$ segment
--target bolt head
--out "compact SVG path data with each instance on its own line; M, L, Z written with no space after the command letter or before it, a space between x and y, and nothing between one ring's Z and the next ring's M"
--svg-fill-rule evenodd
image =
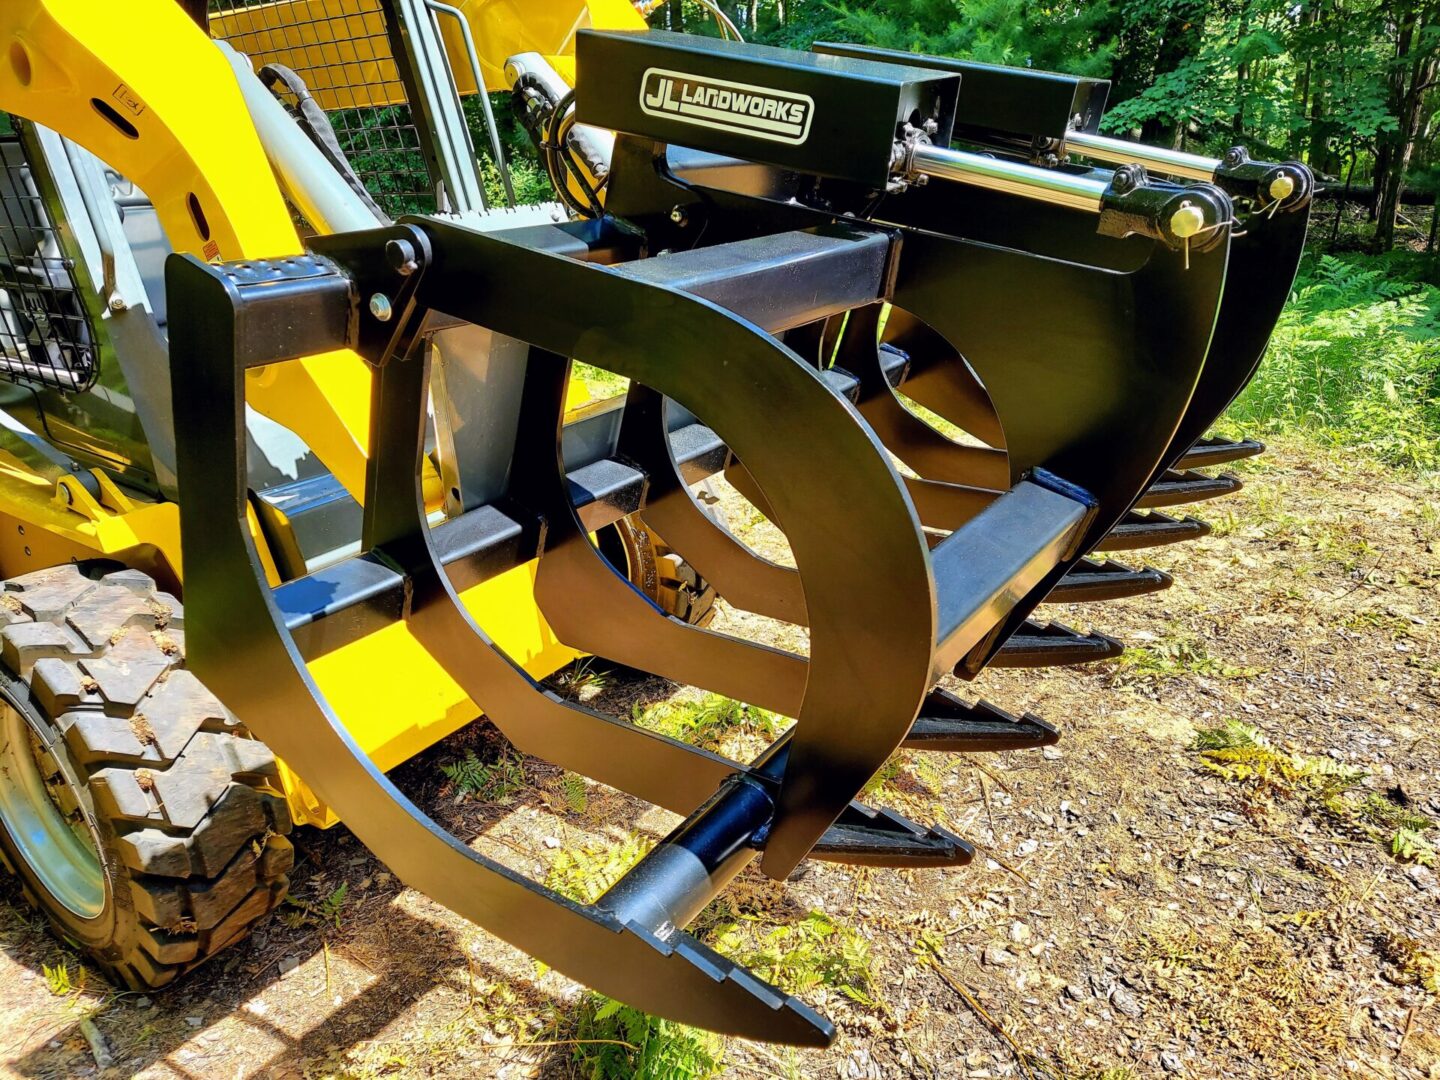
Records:
M688 212L683 206L675 206L671 211L669 215L671 222L682 227L688 222Z
M383 323L390 321L393 316L393 306L389 297L382 293L376 293L371 296L368 305L371 315L378 321Z

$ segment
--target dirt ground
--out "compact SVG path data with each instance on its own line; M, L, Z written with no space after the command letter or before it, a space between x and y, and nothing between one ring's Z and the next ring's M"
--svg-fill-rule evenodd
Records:
M1217 530L1200 543L1120 556L1173 571L1177 584L1158 596L1045 613L1071 626L1095 626L1137 647L1120 662L1036 672L995 671L956 691L1045 717L1063 731L1056 748L987 756L903 755L866 798L961 833L979 849L966 870L896 872L811 863L783 889L746 874L720 914L702 922L810 981L802 996L836 1020L841 1035L831 1050L798 1052L731 1041L721 1047L724 1075L779 1077L1265 1078L1279 1076L1440 1077L1440 871L1427 865L1440 838L1440 756L1432 732L1440 718L1440 488L1342 454L1286 443L1238 469L1248 485L1237 497L1197 509ZM292 904L246 943L164 993L118 994L84 970L12 893L0 908L0 1071L22 1077L98 1076L95 1045L113 1061L105 1076L188 1077L590 1076L597 1051L579 1017L596 1014L587 992L398 884L342 829L300 835ZM592 878L596 861L632 859L635 836L660 837L673 818L533 762L515 762L480 724L401 769L396 779L462 838L538 879ZM594 703L627 712L694 691L591 670L571 683ZM823 965L786 953L789 927L820 911ZM468 760L495 798L472 798L440 766ZM772 635L776 630L722 611L720 624Z

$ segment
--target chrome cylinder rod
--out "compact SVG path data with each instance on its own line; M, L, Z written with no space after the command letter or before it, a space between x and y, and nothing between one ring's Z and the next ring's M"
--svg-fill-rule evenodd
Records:
M1139 164L1156 172L1177 177L1202 181L1212 181L1222 162L1216 159L1080 131L1068 131L1065 137L1066 150L1100 161L1112 164Z
M910 161L912 173L1022 196L1065 207L1099 213L1109 184L1102 180L971 153L922 144L914 147Z

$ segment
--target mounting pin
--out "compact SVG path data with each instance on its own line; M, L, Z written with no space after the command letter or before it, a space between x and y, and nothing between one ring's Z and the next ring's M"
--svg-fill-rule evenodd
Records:
M1187 240L1203 231L1206 226L1205 216L1202 209L1185 201L1172 215L1169 224L1170 230L1174 236L1183 240Z
M1283 201L1294 193L1296 186L1294 179L1289 174L1281 174L1271 181L1268 190L1271 199L1278 203Z

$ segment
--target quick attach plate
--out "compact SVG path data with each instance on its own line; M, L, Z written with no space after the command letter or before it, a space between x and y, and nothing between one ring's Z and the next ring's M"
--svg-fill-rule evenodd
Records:
M891 176L893 144L904 124L934 124L933 139L943 145L950 139L960 81L954 74L897 64L822 55L660 31L636 32L580 31L577 40L578 121L660 141L816 175L882 187Z

